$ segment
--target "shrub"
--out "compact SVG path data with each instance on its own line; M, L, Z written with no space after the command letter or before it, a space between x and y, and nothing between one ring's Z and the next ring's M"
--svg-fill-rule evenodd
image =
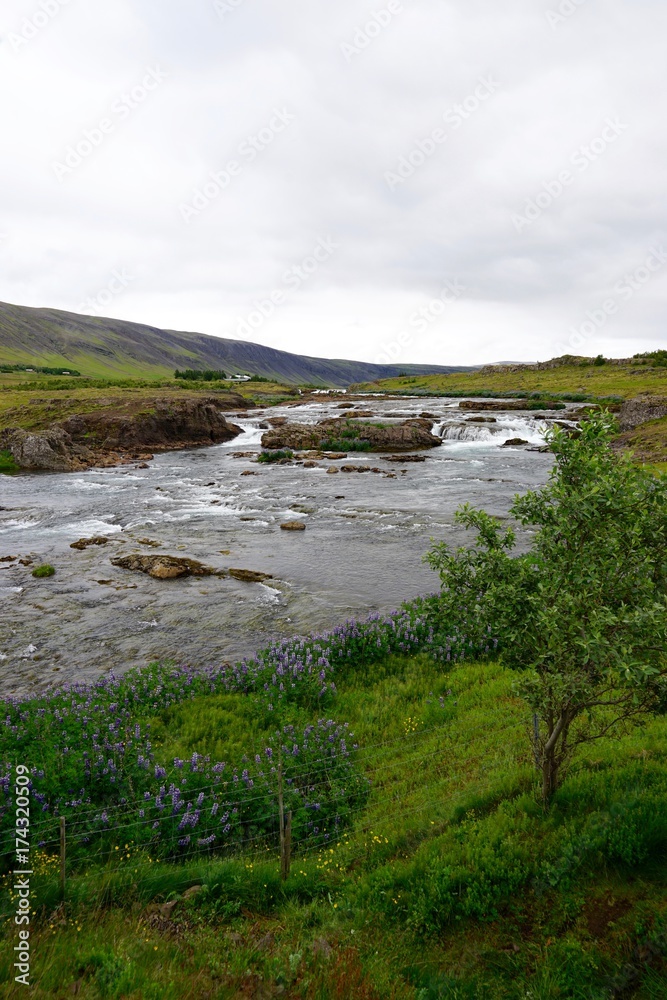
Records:
M52 577L55 573L55 568L49 564L44 564L35 568L32 572L32 576L38 578Z
M11 452L4 450L0 452L0 474L12 474L18 471L19 467L11 453Z
M288 449L283 450L269 451L262 451L256 460L259 462L269 464L287 460L292 460L294 457L294 453Z

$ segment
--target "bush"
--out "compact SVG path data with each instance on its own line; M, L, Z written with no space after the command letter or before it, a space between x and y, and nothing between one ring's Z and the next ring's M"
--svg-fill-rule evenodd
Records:
M12 474L18 471L19 467L11 453L11 452L4 450L0 452L0 474Z
M268 451L263 451L258 457L257 461L266 464L276 463L282 461L294 459L294 454L291 450L287 449L286 450Z
M55 568L49 564L44 564L35 568L32 572L32 576L36 578L41 578L50 577L55 574Z

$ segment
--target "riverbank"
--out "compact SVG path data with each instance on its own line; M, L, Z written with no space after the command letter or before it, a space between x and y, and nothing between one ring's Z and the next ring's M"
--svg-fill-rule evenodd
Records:
M529 719L512 690L513 676L497 662L441 664L424 655L379 653L369 659L359 648L332 675L337 691L325 708L326 716L348 725L352 775L368 781L368 789L329 839L296 825L290 877L281 881L276 832L216 858L208 846L179 848L191 856L168 862L108 817L107 858L77 843L84 830L72 819L65 903L61 903L56 845L34 846L31 857L34 914L31 929L31 978L44 998L73 994L93 998L124 996L189 1000L193 996L334 997L410 1000L444 996L508 1000L537 997L621 997L654 1000L667 992L667 868L664 861L667 742L661 721L584 751L546 816L536 801L535 780L526 749ZM168 766L185 793L179 815L192 817L203 768L225 759L224 780L237 770L239 798L251 808L267 793L266 823L277 816L276 787L263 787L255 772L272 770L265 748L275 746L277 726L296 725L300 754L304 729L317 727L323 710L294 699L272 719L262 714L251 694L203 692L175 673L155 707L144 688L97 691L89 710L79 711L85 692L54 703L27 763L47 768L66 728L69 750L80 753L91 740L78 742L74 730L113 703L112 722L120 715L135 757L150 734L153 763ZM12 980L13 900L7 884L1 911L0 982L8 999L22 994ZM311 782L321 810L300 809L315 828L338 784ZM6 709L20 728L46 705L38 701ZM11 750L12 730L3 726L3 757L26 753L23 743ZM92 821L90 806L76 801L66 811ZM287 763L301 782L307 771L299 757ZM171 814L172 802L161 815L153 797L145 805L151 817ZM179 836L189 841L198 834L188 820ZM159 790L162 778L133 767ZM114 727L112 742L124 739Z

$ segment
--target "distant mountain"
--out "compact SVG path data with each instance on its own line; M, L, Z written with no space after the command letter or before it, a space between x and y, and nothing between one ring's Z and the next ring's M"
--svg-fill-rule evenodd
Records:
M442 374L472 370L467 368L420 365L385 365L303 356L248 342L214 337L196 333L171 331L125 321L87 316L51 309L38 309L0 303L0 363L19 364L23 363L55 367L72 367L84 375L100 377L160 377L173 374L176 368L225 370L229 373L246 372L272 378L279 382L299 384L308 383L343 387L355 383L406 375Z

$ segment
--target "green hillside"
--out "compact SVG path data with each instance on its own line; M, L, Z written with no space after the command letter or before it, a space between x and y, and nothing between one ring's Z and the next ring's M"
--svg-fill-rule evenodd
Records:
M86 316L50 309L35 309L0 303L0 364L31 364L56 367L71 366L87 377L116 378L120 377L157 378L173 375L175 369L221 369L229 373L245 372L265 376L277 382L296 384L317 384L344 387L352 382L393 376L400 373L445 373L459 369L435 366L386 366L302 356L252 343L208 336L196 333L171 331L125 321Z
M586 363L565 363L547 367L525 366L491 366L472 371L438 375L399 377L363 383L354 387L360 391L365 391L433 395L452 393L466 393L473 395L481 391L510 393L514 391L552 393L583 393L602 397L614 395L629 398L645 393L667 395L667 367L661 366L654 367L635 363L619 364L615 362L597 366L589 358Z

